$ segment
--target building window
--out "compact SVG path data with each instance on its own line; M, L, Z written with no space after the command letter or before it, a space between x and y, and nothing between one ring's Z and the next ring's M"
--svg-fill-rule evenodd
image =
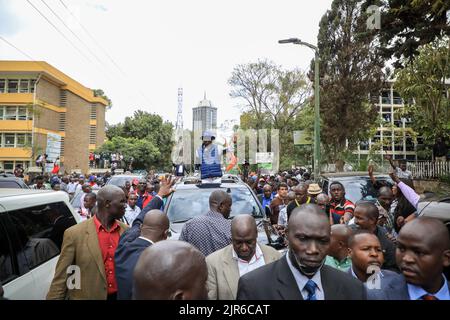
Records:
M17 133L16 136L16 147L24 147L26 142L26 137L24 133Z
M2 106L0 106L0 120L3 120L4 118L4 107Z
M91 124L90 129L90 144L96 144L96 126L92 126Z
M3 164L3 170L8 171L13 171L14 169L14 162L12 161L4 161Z
M27 107L18 107L18 115L17 119L20 120L27 120Z
M30 82L30 93L34 93L35 85L36 81L35 79L31 79Z
M5 110L5 114L4 119L7 120L16 120L17 116L17 107L13 106L15 107L6 107Z
M8 93L18 93L18 90L19 80L14 79L9 79L8 82Z
M97 118L96 113L96 109L97 111L96 105L92 104L94 105L91 105L90 119L93 120L95 120Z
M14 148L15 142L15 134L13 133L5 133L4 136L4 147L7 148Z
M27 79L21 79L20 81L19 92L22 93L28 93L29 91L29 80Z
M4 79L0 79L0 93L5 93L6 85L6 80Z

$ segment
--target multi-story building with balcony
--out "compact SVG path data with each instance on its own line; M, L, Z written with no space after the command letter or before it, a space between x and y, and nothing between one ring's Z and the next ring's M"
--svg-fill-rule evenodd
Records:
M88 156L90 151L103 144L105 137L105 112L108 102L103 98L94 96L93 90L82 85L62 72L45 62L37 61L0 61L0 171L12 171L17 164L21 164L25 167L34 166L34 161L38 155L47 152L47 134L55 134L61 137L60 156L62 169L68 172L75 170L88 171Z
M394 81L388 81L389 87L382 91L381 96L371 97L372 102L376 104L380 116L383 120L374 137L365 142L361 142L357 151L358 155L368 155L371 149L376 150L374 154L379 154L382 152L386 154L393 155L394 159L398 159L417 160L416 145L416 141L409 133L411 129L410 127L412 119L402 115L405 106L404 101L394 89Z

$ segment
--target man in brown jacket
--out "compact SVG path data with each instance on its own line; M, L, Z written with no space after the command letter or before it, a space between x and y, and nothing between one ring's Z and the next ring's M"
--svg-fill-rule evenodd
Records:
M117 292L117 286L115 275L114 254L119 242L120 235L126 230L127 226L118 221L124 215L126 204L125 193L117 186L109 185L101 188L97 195L97 203L98 209L95 216L66 230L64 236L61 252L56 268L54 277L46 299L58 300L56 299L115 300Z
M277 191L277 195L272 201L270 205L271 213L272 213L270 218L271 222L273 225L278 223L278 219L279 213L284 207L288 205L288 201L289 202L287 197L288 193L288 187L286 183L280 183L278 186Z

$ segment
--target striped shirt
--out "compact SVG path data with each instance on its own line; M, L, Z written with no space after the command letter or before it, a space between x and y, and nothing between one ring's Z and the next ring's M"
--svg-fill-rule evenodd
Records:
M344 198L339 202L331 201L330 204L330 213L334 213L339 215L342 216L346 213L350 213L353 217L355 206L351 201Z

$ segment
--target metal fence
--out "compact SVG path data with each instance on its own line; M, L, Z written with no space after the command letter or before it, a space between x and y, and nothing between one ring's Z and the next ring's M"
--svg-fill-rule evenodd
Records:
M407 169L411 171L414 179L436 179L441 178L445 176L450 176L450 161L445 162L427 161L418 161L414 162L407 162Z

